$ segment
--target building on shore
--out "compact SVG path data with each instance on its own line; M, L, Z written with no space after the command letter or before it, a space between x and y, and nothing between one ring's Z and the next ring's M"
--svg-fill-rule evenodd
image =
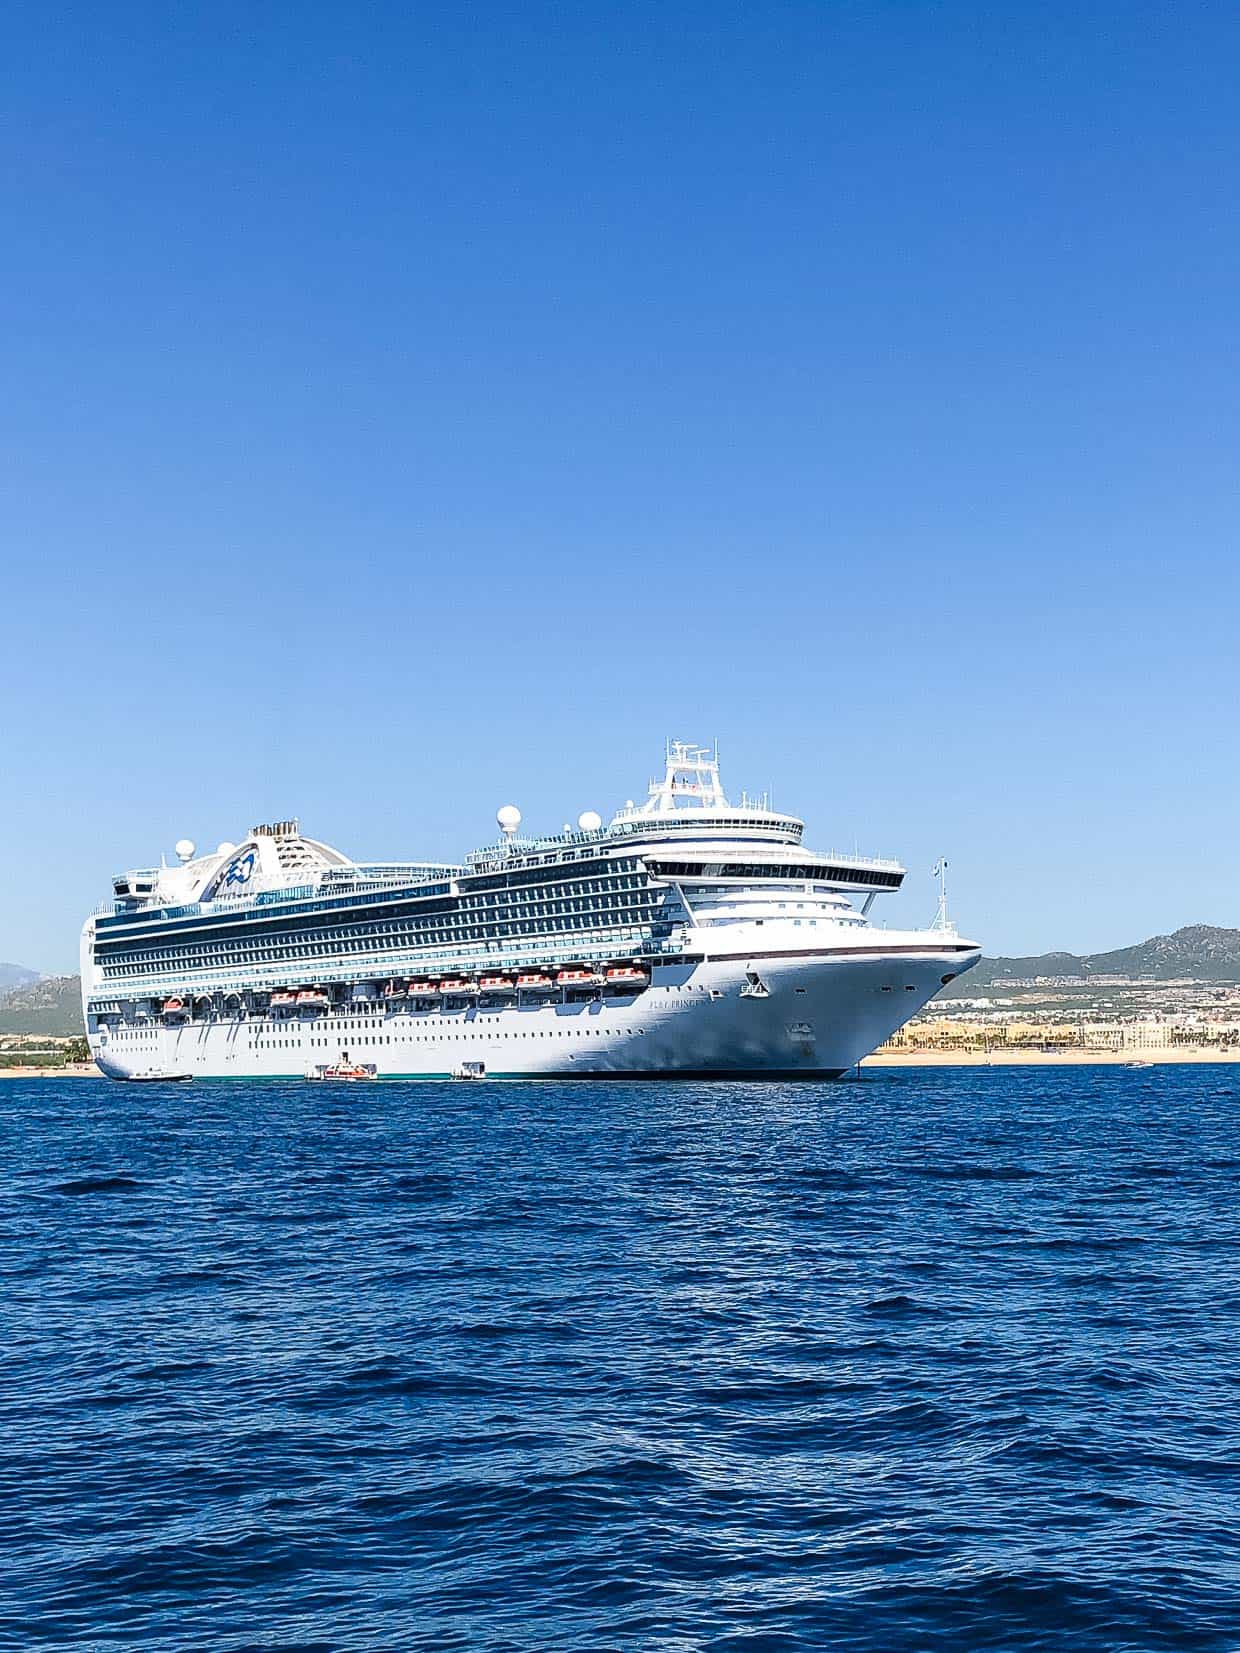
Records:
M1028 1050L1079 1050L1103 1052L1165 1050L1180 1047L1228 1049L1240 1045L1240 1022L1189 1019L1178 1023L1149 1017L1103 1021L1032 1019L978 1020L940 1016L915 1019L899 1030L880 1050L893 1054L952 1051L977 1052Z

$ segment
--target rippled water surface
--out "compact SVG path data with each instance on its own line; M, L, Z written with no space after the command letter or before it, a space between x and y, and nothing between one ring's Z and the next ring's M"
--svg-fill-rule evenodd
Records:
M212 1649L723 1650L1240 1647L1239 1069L895 1071L837 1086L268 1084L127 1088L86 1080L0 1083L4 1348L0 1395L0 1642L12 1647Z

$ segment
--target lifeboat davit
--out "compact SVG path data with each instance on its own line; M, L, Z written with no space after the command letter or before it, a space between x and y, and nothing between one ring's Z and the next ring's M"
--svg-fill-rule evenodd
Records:
M404 982L392 980L385 985L383 992L384 999L388 1001L398 1001L407 997L408 987Z
M184 1016L186 1008L184 1001L178 997L169 997L162 1002L161 1013L166 1017L172 1018Z

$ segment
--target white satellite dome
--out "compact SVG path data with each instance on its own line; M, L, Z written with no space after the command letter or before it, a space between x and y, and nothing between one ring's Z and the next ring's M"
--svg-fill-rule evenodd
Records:
M508 804L501 807L497 812L496 820L502 831L507 834L514 834L521 823L522 818L520 810L514 805Z
M183 838L175 843L175 852L179 860L183 863L190 861L195 853L195 843L187 838Z
M586 810L578 817L578 828L584 832L591 832L599 830L602 824L601 816L595 810Z
M229 855L236 849L236 845L228 841L222 841L217 847L216 854L222 856Z

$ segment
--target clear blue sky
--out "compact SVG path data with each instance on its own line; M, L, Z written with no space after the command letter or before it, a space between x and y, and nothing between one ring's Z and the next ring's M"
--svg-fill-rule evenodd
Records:
M729 786L764 786L810 821L809 841L902 855L914 876L893 917L931 918L933 858L950 854L957 916L993 952L1105 948L1192 920L1239 924L1236 737L1240 13L1227 4L840 4L316 5L17 5L0 24L3 59L0 464L3 547L0 958L71 970L81 918L118 867L149 862L185 833L205 846L284 813L356 855L454 855L491 835L495 806L512 799L538 827L639 794L669 734L721 741Z

